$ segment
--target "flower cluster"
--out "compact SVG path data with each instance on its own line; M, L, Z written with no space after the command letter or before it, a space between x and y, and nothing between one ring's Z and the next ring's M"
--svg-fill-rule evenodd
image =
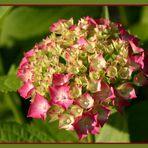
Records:
M123 108L129 104L128 100L136 98L136 94L134 86L142 86L147 83L147 78L148 74L145 63L148 54L141 48L139 46L139 40L135 37L129 34L121 24L112 22L106 19L99 19L95 20L90 17L86 17L79 20L77 24L74 24L73 19L67 20L60 20L49 27L52 34L45 39L39 44L36 44L31 50L25 53L18 70L17 76L21 78L23 82L22 86L18 91L23 98L27 99L31 98L31 102L27 117L42 118L44 121L48 115L50 122L57 120L59 121L59 128L70 130L75 130L79 137L79 139L86 137L88 133L95 134L99 133L101 128L107 120L113 107L119 111L123 111Z

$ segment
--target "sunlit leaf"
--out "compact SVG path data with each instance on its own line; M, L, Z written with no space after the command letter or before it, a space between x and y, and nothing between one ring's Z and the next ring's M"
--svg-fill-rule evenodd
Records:
M147 20L148 16L148 7L146 6L144 7L143 7L141 15L141 19L140 22L146 24L144 23L148 23L148 18Z
M16 92L21 85L21 83L20 79L15 76L17 75L7 75L5 76L0 76L0 92L7 93L7 92L11 92L15 91Z
M148 24L148 18L147 20L148 16L148 7L144 6L146 7L143 7L141 15L141 18L139 22L130 27L130 29L131 33L137 35L140 40L145 41L147 41L148 39L148 26L147 28Z
M117 113L113 113L110 117L108 121L101 130L100 135L99 133L96 137L96 142L130 142L129 134L128 132L128 128L127 119L125 115L121 114L120 114L116 112Z
M1 6L0 9L0 19L8 12L9 12L12 7L13 6Z
M140 23L136 24L130 27L132 28L128 29L132 32L130 33L133 34L137 36L140 40L144 41L148 40L148 26L147 28L148 24L148 23Z
M50 123L41 121L39 120L35 120L32 122L32 126L33 125L39 129L46 132L49 135L56 141L59 142L78 142L78 139L75 132L69 131L67 131L63 129L59 129L58 126L58 122L54 122Z

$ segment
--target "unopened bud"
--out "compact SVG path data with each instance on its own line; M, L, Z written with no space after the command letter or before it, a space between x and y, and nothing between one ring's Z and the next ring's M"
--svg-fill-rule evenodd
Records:
M83 111L83 110L80 106L76 105L74 105L72 106L70 111L72 115L74 115L75 118L82 115Z

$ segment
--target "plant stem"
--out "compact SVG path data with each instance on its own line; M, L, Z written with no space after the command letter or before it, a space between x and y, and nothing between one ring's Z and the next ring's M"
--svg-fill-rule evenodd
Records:
M103 11L102 15L103 13L102 17L106 18L104 19L109 19L110 17L109 18L109 13L108 6L103 6Z
M94 135L89 133L87 138L89 143L94 143L95 142L95 138Z

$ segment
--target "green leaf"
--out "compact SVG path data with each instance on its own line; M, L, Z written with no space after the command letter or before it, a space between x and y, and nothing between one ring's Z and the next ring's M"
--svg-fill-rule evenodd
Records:
M140 22L143 23L148 23L148 18L147 20L148 14L148 7L144 6L146 7L143 7L141 15L141 19Z
M3 16L4 18L4 15L8 12L9 12L12 7L13 6L1 6L0 9L0 20Z
M129 142L130 140L128 130L127 119L125 115L126 114L120 114L116 112L117 113L113 113L110 117L107 123L107 125L106 123L102 129L101 128L100 135L99 133L96 137L96 142Z
M12 91L16 92L21 85L21 80L20 79L15 76L17 75L7 75L5 76L0 76L0 92L6 93L10 92L14 92Z
M0 93L0 120L3 120L4 121L13 117L12 113L7 104L6 101L7 98L4 96L6 94Z
M13 7L11 6L0 6L0 32L1 34L1 30L3 21L9 13L10 11Z
M12 122L0 122L0 142L54 142L54 140L49 136L51 135L47 135L44 131L43 133L42 129L37 129L37 128L30 125L24 125L26 124L22 125Z
M130 30L131 34L136 35L139 39L143 41L147 41L148 39L148 23L139 23L137 24L136 24L132 26L131 26L129 30Z
M16 75L18 68L17 70L16 65L12 64L10 68L9 67L8 75Z
M143 41L147 41L148 39L148 18L147 20L148 16L148 7L143 7L141 15L141 21L140 19L139 23L137 23L130 27L130 29L131 33L137 35L138 37L139 38Z
M98 15L97 10L98 12L98 7L82 7L78 6L78 7L71 6L69 7L17 7L11 11L11 12L5 19L2 26L2 31L0 39L1 44L0 45L3 46L11 46L14 44L15 40L25 40L29 38L30 38L31 41L36 36L44 36L45 38L45 35L49 34L49 26L53 23L57 21L59 19L68 19L72 17L76 20L81 17L89 15L95 17L95 19Z
M40 129L45 132L49 135L57 142L78 142L78 139L75 132L71 131L67 131L63 129L59 129L58 127L58 123L57 121L55 122L50 123L41 121L42 120L33 120L32 125L39 128Z

